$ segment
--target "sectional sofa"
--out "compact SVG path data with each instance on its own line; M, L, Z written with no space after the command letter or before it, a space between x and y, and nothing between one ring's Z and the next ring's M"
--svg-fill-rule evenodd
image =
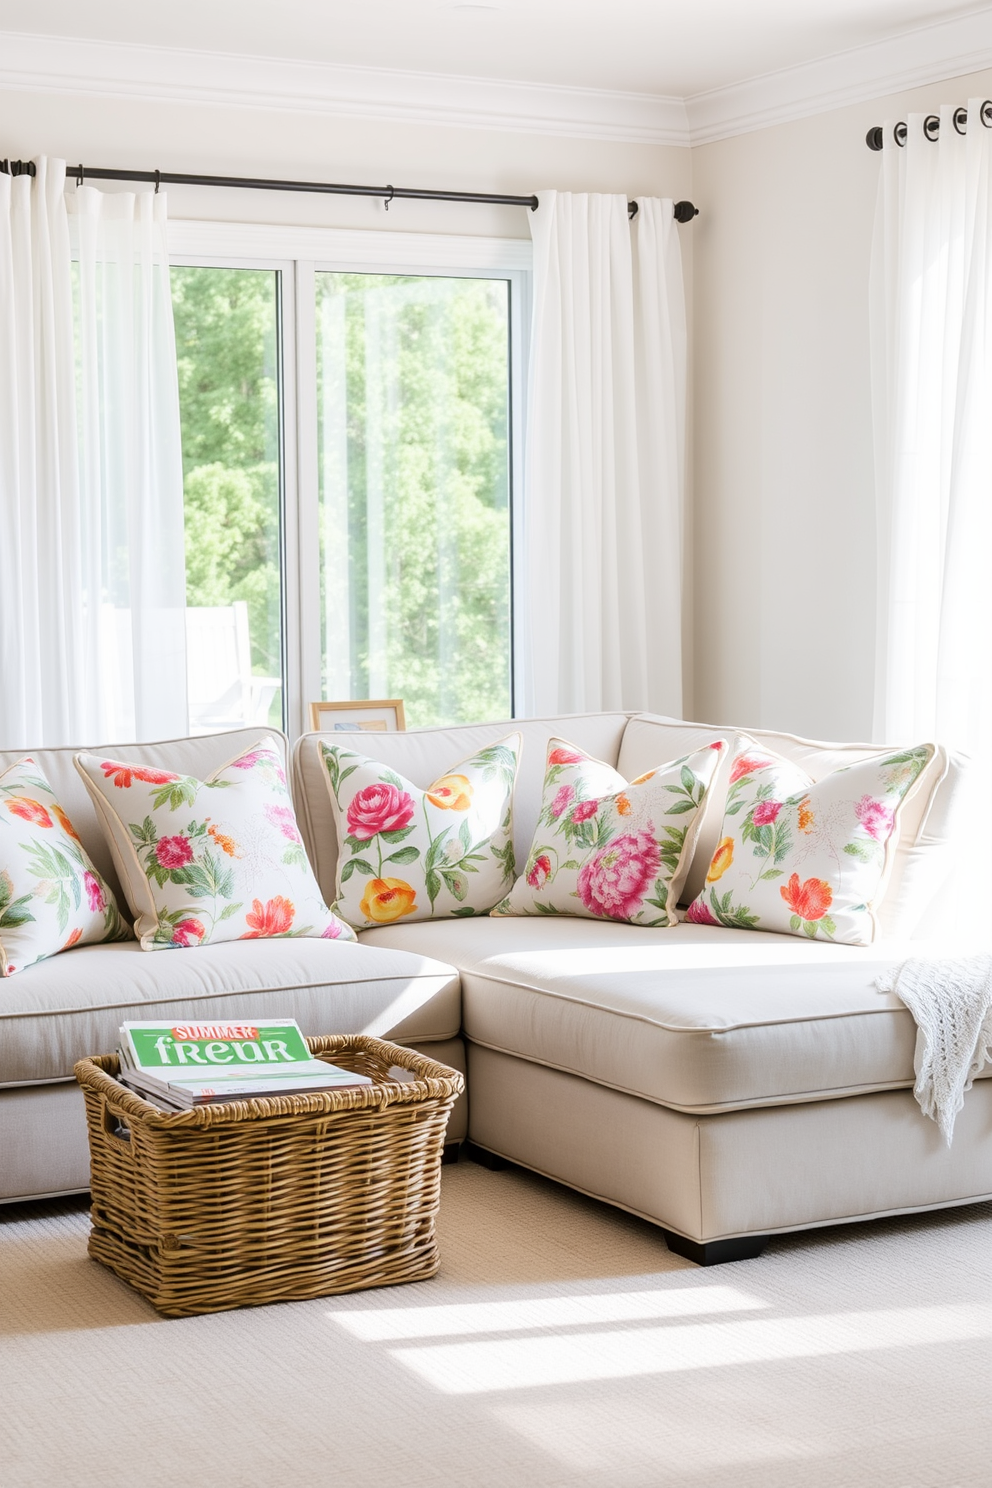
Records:
M82 1103L71 1073L76 1058L113 1048L124 1018L292 1015L311 1034L364 1031L396 1039L468 1071L468 1090L448 1129L452 1143L468 1136L477 1155L518 1163L658 1224L672 1249L706 1264L757 1254L774 1233L992 1198L992 1081L980 1080L968 1098L950 1150L912 1098L915 1027L900 1000L873 987L879 972L941 941L940 899L952 862L963 796L964 762L940 749L902 813L900 842L880 915L881 938L867 948L685 922L660 930L575 918L467 918L396 924L363 932L356 944L313 940L259 940L148 954L133 942L76 948L0 982L0 1202L84 1190L89 1177ZM736 729L617 712L362 736L362 748L422 788L515 728L524 736L513 818L518 865L525 859L537 818L548 738L555 734L615 766L627 780ZM292 788L307 850L328 903L335 893L336 843L318 742L310 733L292 751ZM257 728L154 744L113 746L114 755L202 777L264 735L289 749L282 735ZM118 891L113 864L69 750L33 750L100 871ZM750 736L801 765L813 779L876 752L871 746L820 744L758 729ZM716 780L696 846L685 894L699 889L721 825L722 785ZM0 753L0 771L21 756Z

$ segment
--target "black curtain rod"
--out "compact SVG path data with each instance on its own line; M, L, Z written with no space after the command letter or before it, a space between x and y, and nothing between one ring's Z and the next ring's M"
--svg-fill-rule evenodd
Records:
M941 118L935 114L929 114L924 118L923 129L925 137L931 141L936 141L939 136ZM875 126L867 131L866 143L872 151L882 151L884 143L884 131L882 126ZM952 120L956 132L962 135L966 134L968 115L967 106L960 106L953 111ZM909 130L905 121L898 121L893 128L893 137L897 146L904 148ZM988 128L992 128L992 100L987 99L980 105L979 116L982 124Z
M407 199L515 205L537 210L538 196L459 192L408 188L381 187L279 180L274 179L197 175L183 173L92 168L81 165L67 168L67 175L75 177L79 186L87 179L147 182L156 186L174 184L371 197L384 199L387 211L392 199ZM25 174L35 176L34 162L2 159L0 163L0 172L14 176ZM690 221L699 212L691 202L681 201L674 204L674 217L681 223ZM637 212L636 201L627 204L629 214L632 218Z

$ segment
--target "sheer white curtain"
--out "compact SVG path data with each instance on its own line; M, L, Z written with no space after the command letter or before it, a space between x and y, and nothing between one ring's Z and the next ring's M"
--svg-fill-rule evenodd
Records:
M14 748L180 735L187 729L184 622L185 578L178 386L162 197L104 194L87 187L71 192L72 220L66 210L64 162L41 158L34 177L0 175L0 535L0 747Z
M641 197L634 222L629 223L626 197L542 191L531 222L534 245L534 308L530 379L521 595L527 650L524 672L526 712L533 714L615 708L645 709L678 715L682 712L681 638L686 332L680 251L672 202Z
M934 737L975 756L972 792L974 858L969 865L969 916L972 929L979 914L985 936L992 930L992 864L987 846L992 826L992 272L992 132L980 122L981 100L970 101L966 134L955 131L951 105L941 109L938 142L925 139L922 115L909 116L905 148L894 144L891 124L886 124L872 266L872 339L879 545L875 731L878 741L908 743Z
M92 738L83 667L84 647L79 628L82 594L70 249L64 201L64 162L41 160L35 177L0 175L0 598L0 747L26 747Z
M77 333L80 367L79 423L84 635L89 694L97 711L96 737L150 739L187 733L183 487L177 367L166 234L166 197L149 193L106 193L85 186L72 193L73 221L78 244Z

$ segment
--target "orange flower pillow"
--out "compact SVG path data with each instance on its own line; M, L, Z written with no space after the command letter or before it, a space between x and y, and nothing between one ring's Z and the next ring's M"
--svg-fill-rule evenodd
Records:
M84 752L75 756L75 763L92 797L135 917L135 930L143 949L184 948L237 939L304 937L354 940L353 932L326 908L302 844L278 751L264 738L205 780Z
M875 908L883 895L898 834L899 813L934 753L932 744L878 755L835 771L814 783L800 767L745 738L743 749L732 762L721 838L711 860L704 887L685 913L689 922L734 928L770 930L857 945L870 944L876 932Z
M521 740L515 733L458 764L424 790L377 762L341 745L320 744L338 837L336 912L358 929L401 922L487 913L505 893L514 876L511 805Z

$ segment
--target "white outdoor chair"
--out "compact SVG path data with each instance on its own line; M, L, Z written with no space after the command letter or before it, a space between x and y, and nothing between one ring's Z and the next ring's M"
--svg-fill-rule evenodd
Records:
M269 708L282 679L276 677L259 677L252 674L248 607L245 601L237 601L228 606L188 607L186 611L188 689L190 733L196 735L268 721Z

